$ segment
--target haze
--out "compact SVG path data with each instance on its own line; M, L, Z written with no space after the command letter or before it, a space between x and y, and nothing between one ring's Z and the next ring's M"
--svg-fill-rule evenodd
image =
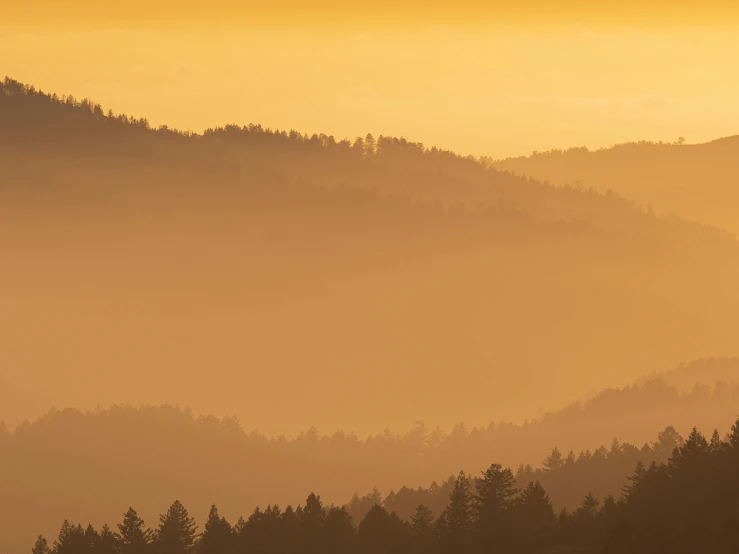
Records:
M1 7L0 24L0 552L43 554L547 554L733 553L739 551L739 97L739 8L735 1L507 2L251 2L40 0Z

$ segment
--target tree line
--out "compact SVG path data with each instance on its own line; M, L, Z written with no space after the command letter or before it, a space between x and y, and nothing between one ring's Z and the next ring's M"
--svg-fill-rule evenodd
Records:
M586 448L577 454L571 449L565 455L555 446L537 468L521 463L514 473L516 486L522 486L530 482L540 483L547 491L556 507L576 510L585 494L592 493L599 497L605 497L621 490L627 483L626 475L638 464L645 466L667 462L674 449L684 444L684 439L673 426L669 426L656 435L655 440L638 447L628 442L620 442L615 437L609 447L601 446L592 451ZM409 519L416 507L421 504L429 507L437 514L447 508L449 497L455 485L455 477L451 476L440 484L434 482L428 487L411 488L406 485L383 496L377 487L363 497L356 493L345 507L354 520L361 520L374 505L381 505L389 512L397 513L403 519Z
M469 554L493 552L585 552L589 553L734 552L739 545L739 419L723 440L717 430L708 439L694 427L683 444L674 448L667 462L646 465L638 462L620 496L609 495L601 499L589 491L576 509L556 511L542 483L533 480L518 488L514 471L495 463L473 478L461 471L454 480L446 508L437 515L426 505L418 505L408 520L376 504L357 522L344 507L325 506L318 495L312 494L297 508L268 505L231 525L213 505L201 532L181 502L176 501L160 516L158 526L151 530L131 507L115 531L105 524L100 530L65 521L51 547L45 537L39 535L31 554L225 554L242 553L401 554L412 553ZM553 452L547 470L564 462Z
M265 128L259 124L237 125L233 124L207 129L201 134L173 129L165 125L153 129L147 119L114 113L91 100L47 93L7 77L0 84L0 140L9 156L53 157L57 172L75 158L74 172L85 174L87 166L100 164L103 160L119 174L126 175L144 166L150 171L155 167L187 169L178 179L194 174L209 182L276 173L289 184L299 180L332 189L345 186L376 190L384 195L395 194L406 195L413 202L438 202L445 206L463 206L472 210L493 208L524 212L538 221L578 221L600 228L654 234L656 225L660 235L700 237L721 241L728 240L723 232L676 218L657 219L645 209L611 190L606 192L578 186L553 186L548 181L529 178L493 168L482 160L400 137L366 135L353 138L336 138L332 135ZM84 179L100 178L96 175L85 175Z
M504 466L512 466L517 488L538 480L547 491L555 507L574 510L589 490L600 498L617 493L636 464L664 463L689 430L689 417L705 428L727 428L739 408L737 386L696 387L684 393L657 378L635 386L606 390L588 400L521 424L499 421L483 426L467 426L461 423L446 431L420 422L404 433L387 430L365 437L346 431L323 434L313 427L292 438L267 436L259 431L247 429L234 417L195 416L192 411L171 406L115 406L90 412L59 409L12 429L0 424L0 497L17 499L3 508L5 516L0 524L0 544L16 552L38 529L55 527L62 505L76 513L97 515L96 524L113 519L118 511L118 499L125 495L150 520L159 505L170 500L175 493L202 517L201 509L215 499L224 513L233 514L246 504L295 503L296 492L313 487L328 501L345 507L355 522L362 520L375 503L407 520L422 503L438 515L446 508L458 467L475 474L492 457ZM699 364L696 371L710 379L712 366L723 368L726 361ZM19 515L32 509L36 515L35 524ZM301 472L294 471L295 460L301 460ZM618 441L603 438L616 436L630 439ZM670 418L677 427L663 427Z

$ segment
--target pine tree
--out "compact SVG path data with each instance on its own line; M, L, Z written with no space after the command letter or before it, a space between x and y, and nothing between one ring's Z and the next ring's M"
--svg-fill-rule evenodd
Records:
M683 445L675 449L672 456L669 460L669 465L671 472L674 476L680 476L686 473L693 473L700 470L709 452L709 444L705 437L694 426L688 438Z
M721 439L718 429L715 429L711 437L708 448L709 453L714 454L718 454L724 450L724 443Z
M497 515L509 509L513 504L515 495L518 493L514 485L515 479L510 468L504 468L499 464L492 464L475 483L476 493L476 508L478 515L478 519L487 517L493 515Z
M354 527L352 523L352 519L348 512L343 508L333 507L329 509L323 522L323 551L327 554L345 554L350 553L354 537Z
M96 554L120 554L120 548L119 543L115 535L107 524L104 524L99 534L97 543Z
M731 447L735 450L738 455L739 453L739 417L733 425L732 424L730 435L729 433L728 441Z
M683 445L684 441L681 435L675 430L673 426L669 426L658 434L657 441L652 444L652 449L658 460L665 461L674 453L675 449L680 447Z
M594 496L592 492L588 492L576 512L576 516L581 519L586 518L593 518L597 515L598 511L598 507L600 506L600 501Z
M627 498L630 498L639 491L641 485L645 477L646 473L643 463L639 460L637 464L633 475L626 478L631 483L624 486L622 489Z
M39 535L32 550L32 554L51 554L51 549L49 548L47 540L41 535Z
M198 546L198 554L227 554L230 550L233 533L231 526L225 518L220 517L216 505L212 505L200 540Z
M160 515L160 524L156 532L155 543L158 554L190 554L194 552L197 538L197 527L185 508L179 501L175 501L165 514Z
M85 530L84 535L85 546L89 552L96 552L99 546L100 536L94 527L90 524Z
M456 553L463 553L469 551L470 545L470 533L474 523L474 513L473 498L469 481L462 470L455 481L454 488L450 496L450 500L444 514L446 522L447 548Z
M369 157L374 156L376 147L376 142L372 134L368 133L364 139L364 143L365 155Z
M356 538L356 551L361 554L406 554L411 547L411 537L409 527L400 520L395 513L389 515L383 507L375 505L359 525Z
M65 519L60 530L58 538L54 543L53 554L83 554L88 550L87 541L85 535L85 530L78 524L76 525Z
M549 528L553 526L556 520L556 516L549 496L538 481L536 482L530 482L517 500L515 508L518 516L526 529L535 530L542 528Z
M432 511L424 505L418 505L415 512L411 517L411 529L416 552L419 554L425 554L433 551L436 536L435 523Z
M116 538L120 546L121 554L146 554L149 550L153 537L153 533L150 529L146 527L144 520L140 518L134 509L131 506L124 516L123 523L118 524L118 533L116 533Z
M510 533L511 529L510 512L517 491L514 486L514 477L509 467L505 469L499 464L492 464L475 483L476 494L474 498L475 502L476 522L476 531L484 551L488 551L495 548L505 548L511 539Z
M418 505L413 516L411 516L411 527L415 535L422 535L434 530L434 519L432 511L426 505Z
M547 458L542 463L544 470L549 471L554 471L560 468L564 463L563 458L561 453L557 447L555 447Z
M320 497L313 493L311 493L306 500L306 504L302 509L300 515L300 523L301 533L303 540L304 552L309 553L318 553L321 551L323 534L323 524L326 512L321 502Z

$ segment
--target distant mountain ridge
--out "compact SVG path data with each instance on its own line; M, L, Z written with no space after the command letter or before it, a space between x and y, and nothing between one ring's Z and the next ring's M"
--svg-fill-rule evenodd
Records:
M681 364L677 367L668 371L654 372L638 380L640 384L653 379L661 379L683 392L688 392L696 386L712 386L716 383L721 382L731 385L739 382L739 357L723 357L719 358L709 357Z
M662 214L674 213L690 219L725 228L736 234L739 230L739 134L701 144L637 142L626 143L591 151L584 147L535 153L530 156L487 161L491 167L527 175L559 185L576 184L602 192L613 190Z

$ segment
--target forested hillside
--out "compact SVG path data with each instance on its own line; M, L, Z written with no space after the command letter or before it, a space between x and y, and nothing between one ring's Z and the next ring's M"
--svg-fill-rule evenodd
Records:
M401 139L381 137L346 140L232 125L200 135L148 127L146 121L107 112L93 102L53 97L6 78L0 93L0 271L7 294L1 297L2 373L14 388L39 400L0 405L8 428L0 433L0 536L13 550L26 548L29 534L66 516L98 525L115 519L123 492L149 521L173 496L204 510L214 499L229 518L255 505L294 503L315 487L327 502L346 503L353 493L439 483L461 467L477 472L493 459L507 465L536 467L557 446L562 454L609 447L614 436L640 450L669 424L686 436L689 425L726 428L737 414L735 384L715 384L682 393L660 380L597 392L697 357L735 355L739 313L739 246L724 231L674 217L660 218L614 194L552 186L487 168L477 161ZM429 422L399 437L391 431L363 440L379 428L409 429L417 419ZM585 397L592 399L554 414L523 420ZM80 409L53 411L33 423L42 404ZM572 500L553 484L551 496L566 505ZM215 416L199 418L171 406L177 405ZM597 485L605 491L619 480L611 474Z
M173 496L201 511L215 501L229 519L266 503L295 504L314 487L326 502L344 505L358 522L376 502L407 520L418 503L426 504L438 514L446 505L452 481L446 480L461 467L475 476L493 460L513 469L517 484L524 487L529 480L539 480L546 488L556 509L574 509L586 493L617 495L636 463L663 462L697 421L705 429L728 429L739 410L738 385L719 384L685 394L659 380L640 385L604 391L590 399L520 425L502 421L475 427L460 424L447 431L420 423L403 433L389 431L364 437L343 430L325 435L312 428L293 438L267 436L232 418L201 417L172 406L131 407L122 405L86 413L75 410L52 411L36 422L0 430L0 496L7 500L0 505L0 550L18 553L37 531L49 533L63 516L99 525L116 519L123 494L148 521ZM375 494L351 496L377 488ZM32 511L34 519L23 517ZM206 513L194 512L201 519Z
M645 464L637 462L621 492L601 498L588 491L576 509L556 512L545 487L539 481L517 482L512 471L495 462L480 473L469 476L463 471L451 480L447 505L438 511L418 503L408 521L376 504L356 521L345 508L326 506L316 494L309 494L304 505L283 510L274 502L231 525L214 504L201 531L181 501L175 501L159 518L159 524L151 530L135 509L129 508L116 530L104 524L100 531L64 520L52 550L45 536L38 536L32 554L57 554L174 553L227 554L235 552L296 553L436 553L463 554L501 551L527 553L692 553L702 551L729 554L739 548L737 533L739 446L739 420L723 440L716 430L709 440L694 427L686 441L674 447L665 462ZM538 477L560 472L562 464L571 466L569 478L577 479L589 469L579 462L563 462L552 454Z
M594 450L586 449L576 454L574 450L564 453L556 446L536 467L522 463L510 471L516 485L523 488L530 482L540 482L547 491L554 507L559 510L575 511L586 495L593 494L600 498L619 495L620 491L629 484L628 477L632 468L640 464L648 468L652 463L666 463L676 447L683 446L684 439L672 426L668 426L651 441L639 446L626 442L621 444L615 437L609 445L602 445ZM448 479L438 482L434 481L430 486L416 488L405 486L391 491L385 496L376 488L364 496L355 493L345 508L355 521L361 521L374 505L380 505L388 511L395 513L403 520L410 520L418 505L428 506L434 513L442 513L446 508L456 480L453 474Z
M490 169L473 160L396 138L337 140L329 136L231 126L200 135L148 128L147 121L110 113L91 102L50 96L6 78L0 96L0 154L4 177L0 186L0 270L12 295L3 299L4 360L11 380L56 404L87 409L124 402L189 404L200 413L236 414L271 434L292 434L311 425L332 429L340 412L342 426L365 434L375 429L378 413L386 425L405 429L417 419L449 425L461 420L477 426L493 419L518 420L614 384L697 357L735 353L739 313L739 247L720 230L674 218L655 217L613 194L551 186ZM364 376L362 387L346 390L347 374ZM3 413L11 425L39 413ZM507 392L526 385L524 398ZM272 409L284 412L284 418L269 417Z
M702 144L685 144L683 139L675 143L655 143L647 142L627 143L592 151L584 147L535 153L530 156L498 160L488 160L489 167L547 180L553 184L577 186L602 192L612 190L639 203L648 210L661 214L675 213L685 217L725 228L739 234L739 191L736 185L739 172L739 136L733 136Z
M739 382L739 357L723 357L719 358L711 357L696 360L686 363L682 363L671 370L651 372L636 381L641 384L649 380L660 379L684 392L690 392L698 385L709 385L719 382L732 383Z

